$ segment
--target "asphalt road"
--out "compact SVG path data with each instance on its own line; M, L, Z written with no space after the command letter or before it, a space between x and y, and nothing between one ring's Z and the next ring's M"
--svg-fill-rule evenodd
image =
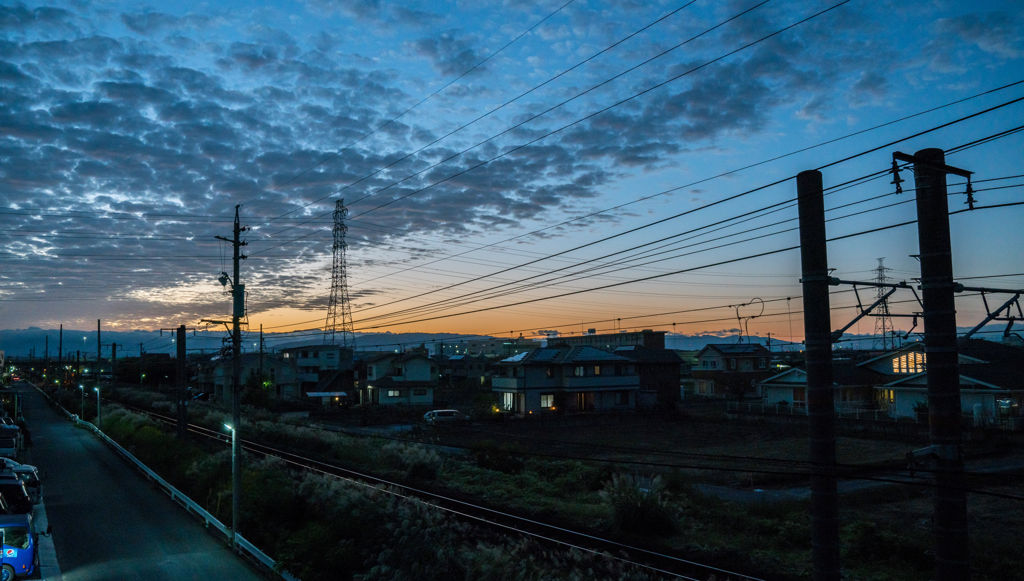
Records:
M23 413L31 431L33 446L29 452L31 462L44 472L43 494L59 565L65 581L89 581L237 580L242 581L263 579L207 532L202 526L134 470L96 437L87 431L76 427L47 405L42 394L22 383L17 389L23 396Z

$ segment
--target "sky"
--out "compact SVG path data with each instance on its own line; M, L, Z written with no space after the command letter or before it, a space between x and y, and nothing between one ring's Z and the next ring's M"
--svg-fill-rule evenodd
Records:
M346 265L355 330L539 336L543 330L570 333L650 328L681 333L744 333L798 340L802 337L798 250L747 258L798 244L794 175L822 166L830 238L914 220L913 171L903 170L903 195L891 186L892 151L948 150L947 163L972 171L978 210L951 216L955 276L966 284L1005 289L1024 287L1024 206L982 207L1022 201L1024 132L957 149L1024 124L1023 88L1024 18L1016 1L914 2L843 0L406 2L311 0L252 3L183 1L151 5L118 1L4 3L0 16L0 329L64 328L157 329L230 316L230 299L216 278L231 267L231 247L214 236L230 237L236 204L246 230L241 280L246 286L249 330L288 331L323 327L330 293L333 209L339 198L348 206ZM829 263L844 280L871 280L881 257L895 281L918 277L916 226L910 225L830 242ZM976 292L958 297L958 325L971 328L987 314ZM857 314L850 286L832 296L834 329ZM920 312L911 293L901 290L891 299L894 314ZM950 209L966 208L963 179L949 175ZM868 317L850 331L871 334L875 321ZM911 330L911 318L898 318L896 328Z

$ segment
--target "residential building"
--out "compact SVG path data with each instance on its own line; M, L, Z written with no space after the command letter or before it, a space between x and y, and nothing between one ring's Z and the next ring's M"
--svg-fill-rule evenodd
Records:
M683 361L674 350L656 349L636 345L620 347L614 350L614 354L624 357L634 363L639 381L640 407L651 407L655 405L669 409L674 409L676 404L682 401L680 377Z
M295 365L285 359L269 354L243 353L241 359L242 364L240 381L243 386L253 376L259 376L261 367L266 380L270 385L270 397L284 399L296 399L300 397L300 383L298 370ZM233 370L233 358L216 356L209 361L201 365L197 374L197 379L200 389L211 388L214 398L221 401L230 401Z
M432 406L434 399L434 391L438 384L439 374L437 363L421 352L398 353L386 352L366 357L366 388L360 390L360 402L387 405Z
M834 397L836 410L842 412L878 410L894 418L916 418L927 410L927 356L923 343L915 342L886 353L869 357L860 361L838 360L833 362ZM1007 416L1017 417L1024 403L1024 350L1018 347L981 340L960 341L958 354L962 412L977 425L988 425L1009 420ZM806 410L806 372L800 368L794 368L758 383L766 405L791 405L797 410Z
M681 359L679 385L680 383L680 400L685 399L687 393L694 394L696 385L692 370L700 364L697 357L699 350L674 350Z
M350 397L354 392L359 378L353 362L353 353L351 349L329 344L308 344L280 349L281 357L297 367L302 397L312 397L317 398L328 397L321 394L330 394L330 397ZM309 396L310 393L319 394L314 396Z
M449 374L453 381L460 381L483 385L490 374L490 361L487 357L466 355L455 355L447 358L446 364Z
M501 394L501 408L507 412L523 415L559 411L572 412L634 410L637 406L640 382L635 363L625 357L587 346L537 348L494 364L495 374L492 378L492 391Z
M601 334L591 333L578 336L567 336L551 337L547 339L547 347L553 347L564 346L568 347L583 346L589 346L608 351L612 351L619 347L628 346L641 346L650 349L665 349L665 337L667 332L662 331L642 330L644 331Z
M695 382L695 393L699 395L722 397L759 397L756 384L772 375L769 365L772 355L763 345L751 343L733 343L729 344L707 344L697 355L698 364L692 371Z

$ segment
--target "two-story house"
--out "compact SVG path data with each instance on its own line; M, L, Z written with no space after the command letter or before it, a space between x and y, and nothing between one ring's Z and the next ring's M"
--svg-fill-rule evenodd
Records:
M422 352L400 353L387 352L366 357L366 380L365 389L360 389L360 402L387 405L432 406L434 399L434 391L438 384L439 374L437 364Z
M355 385L359 378L354 366L352 350L337 345L319 344L310 344L280 349L281 357L297 367L302 396L311 393L354 393Z
M490 372L490 360L482 356L460 355L455 355L448 358L446 362L452 380L460 382L478 385L483 385Z
M673 409L682 399L680 377L683 360L674 350L647 348L639 345L618 347L614 350L614 354L627 358L634 363L639 380L639 391L641 395L642 407L648 407L656 404L667 409Z
M692 374L695 381L695 393L699 395L723 397L727 395L734 397L761 396L757 391L757 384L771 375L769 367L772 354L763 345L750 343L708 344L697 354L697 366L692 369Z
M501 406L504 411L523 415L561 410L571 412L631 410L637 408L640 383L635 363L624 357L588 346L571 347L538 348L495 363L496 374L492 378L492 391L501 394Z
M272 397L283 399L298 399L300 395L300 385L297 368L288 360L269 354L243 353L241 359L242 363L240 381L243 387L252 376L258 376L261 368ZM222 401L230 401L233 369L233 358L216 357L207 364L209 380L212 385L214 399Z

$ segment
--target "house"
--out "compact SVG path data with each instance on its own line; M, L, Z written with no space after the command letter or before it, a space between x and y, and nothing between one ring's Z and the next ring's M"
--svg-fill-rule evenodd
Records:
M474 384L483 385L486 379L489 375L490 360L485 357L480 356L462 355L455 355L448 358L446 362L451 378L455 381L468 382Z
M640 382L635 363L625 357L587 346L538 348L506 359L495 364L496 373L492 378L492 391L501 394L501 407L504 411L523 415L559 411L571 412L632 410L637 407Z
M1019 410L1024 400L1024 350L1018 347L983 340L971 339L959 342L958 351L961 408L964 414L972 417L976 425L988 425L995 422L1000 416L1001 401L1011 403L1002 405ZM917 412L927 408L927 358L923 343L914 343L860 364L887 376L888 382L875 387L880 406L888 410L890 417L915 417Z
M275 355L254 353L243 353L241 357L241 373L240 382L243 386L253 376L258 376L261 368L271 391L271 397L283 399L296 399L300 397L300 385L298 370L292 363ZM204 371L200 371L200 385L210 385L215 399L222 401L230 401L233 369L233 358L217 356L203 366Z
M853 364L847 360L839 361L833 360L833 397L835 411L851 411L877 409L874 388L886 381L885 376L866 368ZM766 405L792 405L795 410L806 410L806 371L801 368L793 368L758 382L757 387Z
M439 375L437 364L421 351L405 353L384 352L366 358L366 388L360 390L360 402L387 405L432 406L434 399L434 391L438 384Z
M683 361L674 350L648 348L641 346L623 346L615 349L613 353L626 358L635 363L639 384L639 392L642 398L641 407L650 407L656 404L668 409L673 409L682 399L680 377Z
M353 360L353 353L351 349L336 345L324 344L309 344L280 349L281 357L297 367L302 397L320 398L324 402L323 398L350 398L355 392L356 384L359 379Z
M691 370L695 383L695 393L699 395L722 397L727 395L735 397L760 396L757 390L757 383L772 375L769 365L772 355L763 345L750 343L734 343L730 344L709 344L697 353L698 365Z
M696 385L692 371L700 364L697 356L700 352L696 350L674 350L677 355L681 358L682 362L680 369L680 377L679 381L680 387L680 400L685 399L687 393L694 394Z

